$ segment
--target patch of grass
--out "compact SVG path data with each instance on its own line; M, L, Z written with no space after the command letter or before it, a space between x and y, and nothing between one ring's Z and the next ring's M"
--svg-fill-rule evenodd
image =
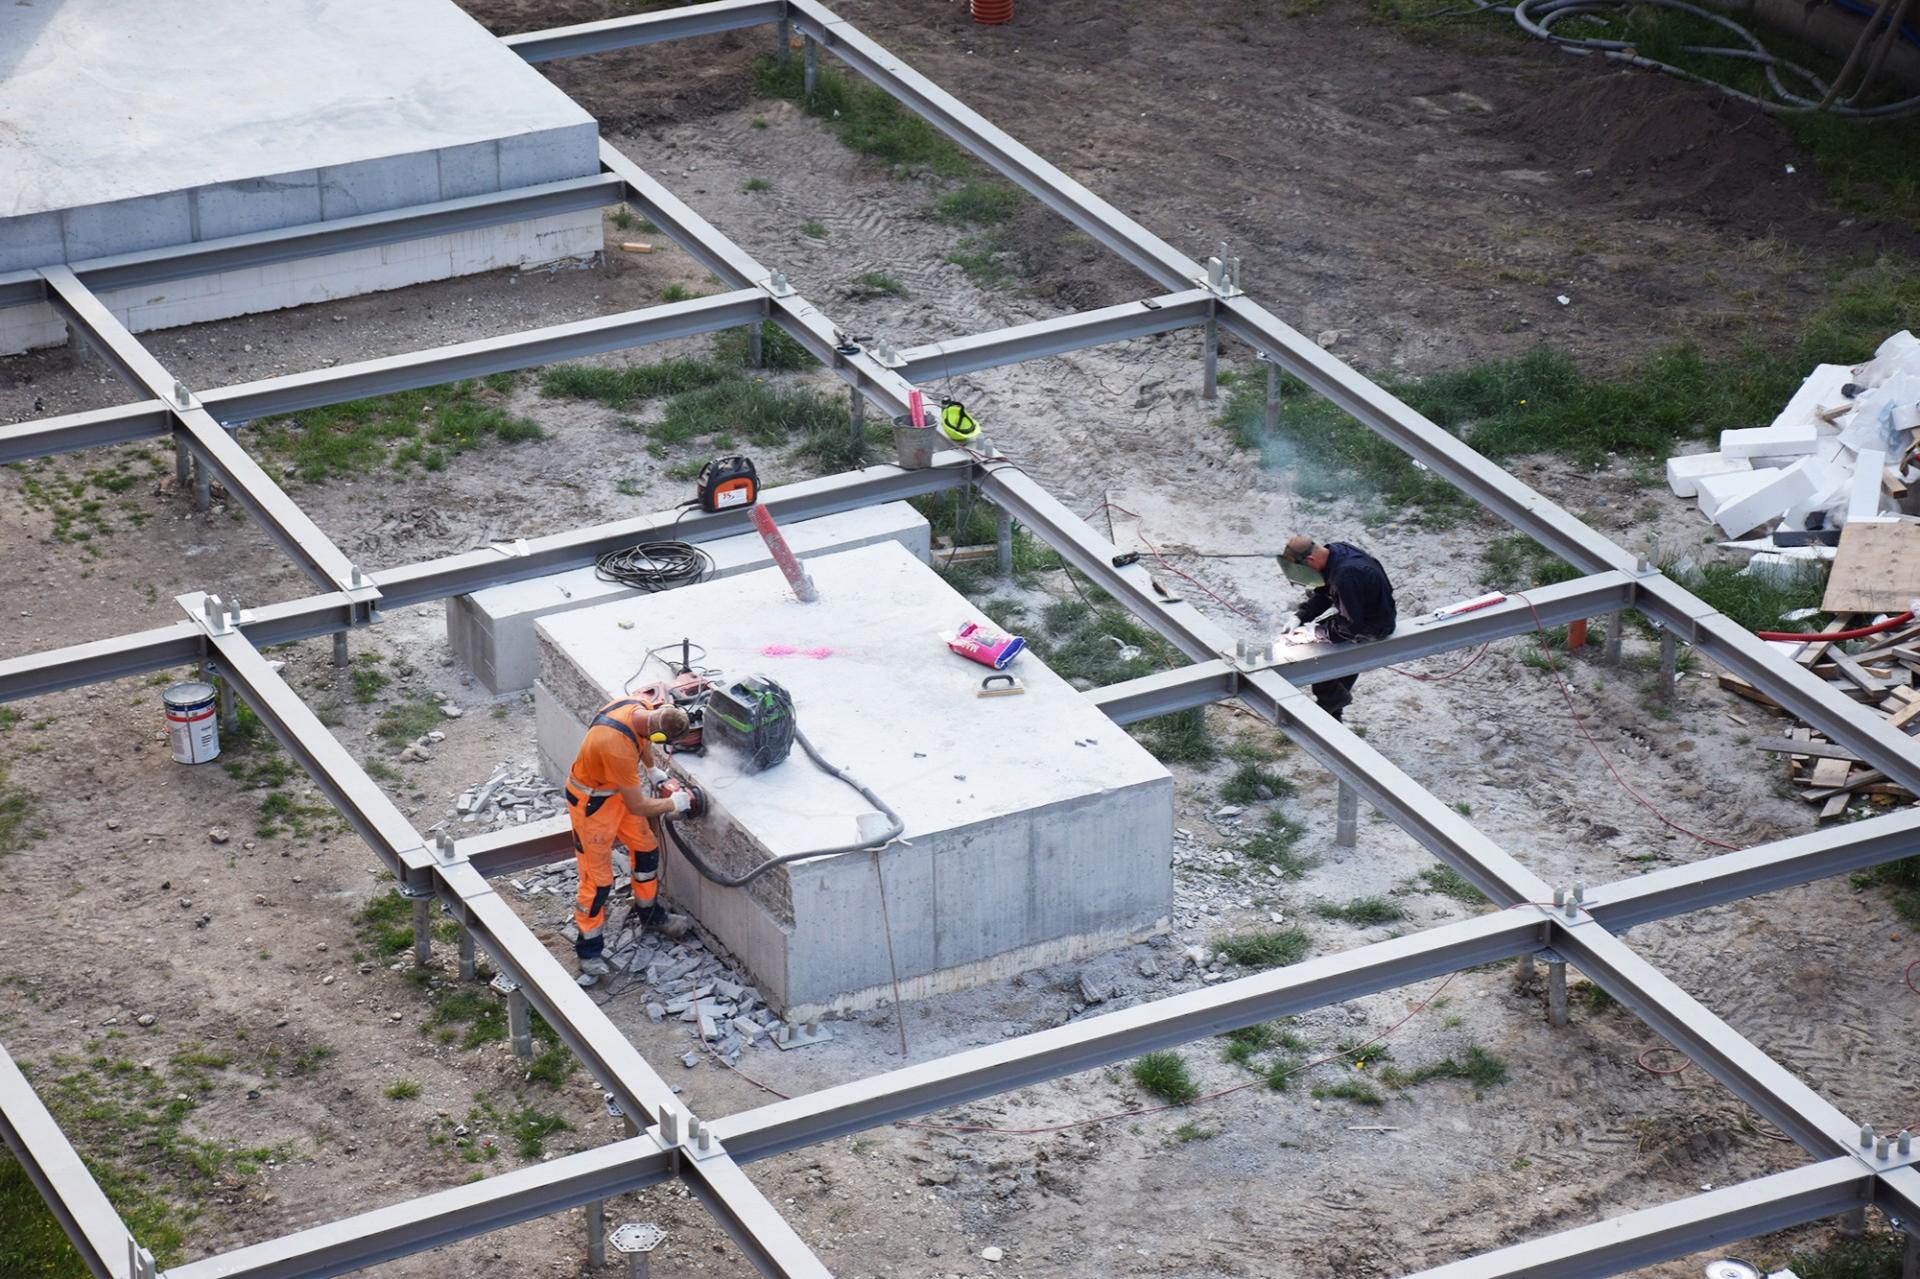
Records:
M1222 1037L1228 1041L1223 1054L1226 1060L1241 1065L1247 1065L1253 1057L1274 1047L1277 1041L1272 1024L1264 1022L1227 1031Z
M400 1080L388 1086L384 1091L384 1095L391 1100L401 1101L417 1099L422 1093L423 1089L419 1083L408 1080Z
M1173 1137L1182 1144L1210 1139L1217 1135L1218 1130L1207 1128L1193 1122L1185 1122L1174 1130Z
M416 463L431 471L443 468L448 458L491 443L512 444L543 438L544 432L531 419L510 414L501 406L502 392L480 381L471 380L311 409L250 428L249 450L282 473L309 483L364 474L382 466L403 467Z
M365 948L378 957L389 958L411 949L413 942L412 919L412 902L401 895L397 889L390 889L383 894L373 897L352 918L357 937Z
M1443 864L1427 867L1409 881L1410 886L1418 891L1436 893L1465 903L1474 904L1484 903L1487 899L1470 881L1456 870Z
M772 321L761 321L763 367L769 371L796 371L814 368L819 363L798 341ZM748 346L746 329L731 329L716 335L714 343L715 358L720 362L742 368L748 367Z
M825 224L815 219L809 219L801 223L798 228L801 235L822 240L830 237L830 233Z
M0 857L18 851L28 843L46 838L48 831L36 822L36 806L34 796L27 789L7 784L8 762L0 759Z
M359 667L351 671L350 680L354 700L361 704L369 704L376 698L389 681L385 673L377 669Z
M1381 896L1368 896L1354 899L1344 904L1324 902L1315 905L1314 910L1320 917L1360 926L1378 926L1406 919L1406 911L1395 902Z
M1204 764L1212 762L1218 756L1218 747L1207 724L1202 708L1193 708L1146 721L1128 730L1162 763Z
M1407 1070L1387 1066L1380 1071L1378 1077L1388 1086L1404 1089L1435 1080L1459 1080L1470 1083L1478 1093L1509 1081L1510 1073L1505 1061L1478 1045L1470 1045L1457 1057L1451 1056Z
M1018 211L1025 198L1022 192L997 180L970 175L959 187L942 198L935 206L935 215L942 221L958 226L992 225L1006 222Z
M1195 1099L1199 1094L1198 1087L1191 1077L1185 1061L1178 1053L1171 1051L1155 1051L1136 1059L1130 1066L1130 1073L1135 1083L1149 1094L1171 1104L1183 1105Z
M508 1034L505 1005L487 989L466 986L437 989L430 994L431 1011L422 1032L427 1033L434 1027L465 1027L459 1046L469 1050L506 1039Z
M374 736L389 746L396 749L406 745L434 729L443 719L436 702L429 699L415 699L390 705L382 712L373 725Z
M36 1279L90 1279L91 1272L77 1254L28 1175L7 1150L0 1148L0 1274ZM181 1260L186 1226L192 1215L175 1209L164 1196L152 1192L146 1178L134 1173L122 1173L103 1161L82 1156L86 1166L141 1245L152 1251L162 1268Z
M770 190L773 185L770 180L758 177L748 179L744 184L743 191L751 193Z
M1219 796L1225 802L1236 805L1247 805L1288 797L1294 794L1296 789L1292 782L1258 763L1250 761L1239 765L1220 789Z
M1305 1068L1305 1064L1299 1057L1283 1056L1271 1061L1263 1080L1272 1091L1286 1091L1292 1082Z
M716 360L673 358L646 365L617 368L577 365L563 365L547 369L542 375L541 392L548 397L590 399L620 409L657 397L682 394L736 377L735 370Z
M1048 606L1041 614L1042 625L1027 634L1028 645L1038 657L1063 678L1085 681L1096 688L1167 669L1177 658L1171 646L1121 608L1109 606L1093 609L1075 597ZM991 542L993 511L986 512L986 527L975 532Z
M1749 630L1819 630L1828 620L1824 613L1795 622L1784 622L1781 615L1802 608L1820 608L1826 584L1826 567L1810 563L1783 582L1761 575L1742 576L1738 566L1722 561L1711 562L1684 582L1702 600Z
M1315 860L1297 853L1296 847L1305 830L1303 825L1277 812L1267 814L1264 827L1249 837L1239 850L1241 856L1288 879L1299 879L1315 864Z
M559 1088L573 1072L577 1063L571 1051L561 1045L556 1044L539 1052L526 1068L526 1078L531 1082L539 1082L551 1088Z
M1304 930L1294 927L1254 930L1233 934L1212 944L1213 950L1228 962L1239 966L1264 969L1291 964L1305 956L1311 942Z
M883 295L904 299L911 296L907 287L895 277L885 272L876 270L863 273L853 281L853 291L856 298L864 300Z
M1578 571L1529 536L1517 533L1496 538L1482 550L1483 567L1479 582L1490 590L1515 591L1571 580L1579 575Z
M1351 1079L1341 1079L1331 1083L1313 1086L1311 1096L1316 1099L1331 1099L1346 1100L1357 1104L1376 1107L1384 1104L1384 1100L1375 1089L1365 1082Z
M1896 914L1910 925L1920 928L1920 855L1887 863L1856 874L1850 880L1857 887L1879 887L1888 890L1890 902Z
M898 176L925 171L952 178L970 171L970 161L964 151L881 89L849 79L824 66L817 67L814 96L805 96L804 71L799 58L790 59L784 64L768 57L755 64L754 79L758 92L800 103L809 114L822 118L845 146L884 162Z
M661 445L679 445L700 437L741 431L752 444L765 448L787 448L826 471L841 470L864 463L868 449L891 437L884 425L870 420L861 439L854 438L851 417L844 400L807 389L788 389L760 380L738 376L673 398L659 423L642 428Z
M663 303L677 303L695 299L707 295L703 292L692 289L680 283L673 283L665 287L660 294L660 298Z
M1002 256L1005 250L1004 241L995 234L988 233L963 237L945 259L947 263L958 266L971 281L981 288L989 289L1003 286L1011 278L1011 272Z
M1900 1234L1855 1239L1837 1239L1815 1253L1795 1253L1786 1264L1800 1279L1901 1279L1903 1244Z
M572 1126L560 1114L538 1110L529 1106L523 1106L507 1115L507 1131L514 1141L517 1153L524 1159L539 1159L545 1152L545 1139L557 1133L572 1131Z
M629 206L623 204L616 207L611 215L611 219L615 226L622 230L632 230L636 224L637 218Z

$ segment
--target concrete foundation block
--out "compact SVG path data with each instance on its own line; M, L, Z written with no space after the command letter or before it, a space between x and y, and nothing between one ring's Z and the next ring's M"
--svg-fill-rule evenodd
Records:
M64 230L61 215L55 211L25 216L0 219L0 271L11 271L35 267L65 260Z
M63 216L64 242L62 261L76 261L185 243L194 239L191 201L185 191L139 197L67 210Z
M454 654L495 695L532 687L540 666L534 625L543 618L642 594L633 588L601 580L591 568L493 587L447 600L448 639ZM898 543L924 563L930 553L930 527L908 503L898 502L830 515L784 527L793 552L804 558L889 541ZM772 560L757 534L745 534L702 544L713 561L715 577L728 577L766 567Z
M449 200L493 193L501 189L498 141L478 143L443 148L436 152L441 200Z
M1172 781L1162 766L1029 653L1014 665L1027 690L1015 698L975 697L985 669L946 652L936 632L981 616L903 547L888 543L818 557L809 562L821 602L800 605L775 570L547 617L537 625L541 660L535 714L544 765L563 775L595 706L628 686L638 654L686 634L707 648L705 663L733 676L760 670L789 688L798 723L824 755L887 799L906 823L902 839L875 853L854 851L794 862L761 875L745 888L720 886L700 876L668 840L665 891L736 954L772 1004L796 1018L890 1001L896 969L904 998L917 998L1110 948L1163 929L1171 903ZM748 774L725 745L711 744L706 755L674 757L673 767L707 792L710 814L676 828L706 861L733 875L787 853L854 842L867 801L795 753L771 770ZM783 640L797 636L812 648L792 654Z
M497 141L497 167L499 189L507 189L549 183L592 173L598 170L598 127L590 120L571 126L505 137Z
M323 218L319 173L311 171L242 180L203 187L193 191L195 239L211 240L319 221Z

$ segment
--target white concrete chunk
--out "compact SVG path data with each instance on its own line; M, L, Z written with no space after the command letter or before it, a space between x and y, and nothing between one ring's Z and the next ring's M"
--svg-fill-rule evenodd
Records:
M1793 466L1777 472L1755 487L1732 498L1716 510L1713 519L1727 535L1738 537L1763 524L1770 524L1781 516L1786 509L1812 495L1815 482L1810 470L1813 459L1804 459Z
M1670 489L1677 497L1696 497L1698 481L1703 477L1751 470L1751 463L1745 459L1730 459L1716 451L1669 458L1666 464L1666 476Z
M1806 378L1788 403L1772 422L1770 430L1816 423L1818 412L1847 403L1840 390L1853 379L1853 370L1845 365L1821 364Z
M1753 470L1701 477L1696 482L1696 496L1698 509L1705 518L1712 520L1719 509L1736 497L1755 490L1780 474L1776 467Z
M1720 438L1720 451L1726 458L1778 458L1795 457L1815 453L1819 443L1819 431L1810 419L1806 422L1788 425L1723 431Z
M1883 515L1881 507L1882 488L1881 481L1886 456L1883 451L1869 449L1861 452L1857 459L1851 485L1846 518L1846 522L1883 522L1894 517Z

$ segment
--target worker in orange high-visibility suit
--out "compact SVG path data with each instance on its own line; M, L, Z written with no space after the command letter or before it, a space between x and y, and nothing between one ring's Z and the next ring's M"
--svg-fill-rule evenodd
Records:
M656 744L685 735L690 725L684 711L675 706L656 707L636 699L619 699L601 708L593 718L571 768L565 793L576 851L579 880L575 914L579 983L589 986L611 970L603 954L605 929L613 886L613 856L616 846L628 851L635 914L641 925L664 926L670 917L657 901L659 849L649 818L683 815L692 806L693 796L684 787L658 798L648 796L641 783L649 781L657 788L669 780Z

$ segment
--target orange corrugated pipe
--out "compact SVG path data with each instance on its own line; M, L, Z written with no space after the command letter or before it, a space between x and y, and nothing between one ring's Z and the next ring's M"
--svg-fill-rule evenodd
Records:
M978 24L1003 24L1010 21L1013 15L1013 0L970 0L971 15Z

